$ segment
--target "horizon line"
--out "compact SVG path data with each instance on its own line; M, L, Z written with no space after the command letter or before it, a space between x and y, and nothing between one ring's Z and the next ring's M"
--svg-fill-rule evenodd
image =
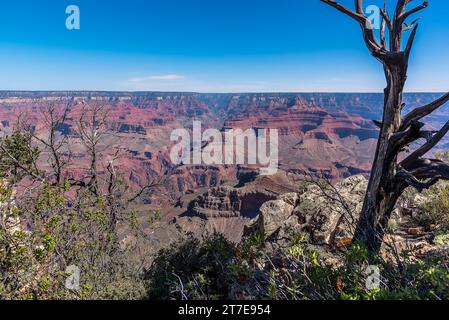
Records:
M172 90L174 91L144 90L5 90L1 89L0 93L59 93L63 94L74 93L111 93L134 94L152 93L165 94L225 94L223 95L230 94L384 94L384 91L246 91L236 92L228 91L230 92L196 91L180 91ZM437 94L446 93L445 91L407 91L403 94Z

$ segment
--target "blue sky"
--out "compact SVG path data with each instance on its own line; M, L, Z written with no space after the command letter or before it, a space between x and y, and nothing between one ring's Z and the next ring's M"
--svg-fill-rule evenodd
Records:
M143 90L221 92L259 92L263 91L316 92L375 92L383 90L384 84L382 68L368 53L355 22L317 0L73 0L25 0L9 1L3 0L0 9L0 90ZM431 0L429 8L420 14L422 19L410 65L408 91L447 91L449 87L449 18L449 2L445 0ZM72 4L78 5L81 12L81 29L69 31L65 28L66 7ZM377 4L382 5L383 1L365 0L365 5ZM354 1L340 0L350 7Z

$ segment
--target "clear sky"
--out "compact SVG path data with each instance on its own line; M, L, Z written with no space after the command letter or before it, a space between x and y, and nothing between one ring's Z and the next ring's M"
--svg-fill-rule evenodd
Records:
M293 92L363 92L382 91L384 80L381 65L370 56L363 43L358 27L354 21L317 0L72 0L20 0L12 1L2 0L0 8L0 90L144 90L222 92L286 91ZM430 7L419 15L422 19L410 65L408 91L449 91L449 2L445 0L430 0ZM81 12L81 30L70 30L65 27L66 7L72 4L78 5ZM377 4L382 5L383 1L365 0L365 5ZM340 0L345 5L352 6L354 1Z

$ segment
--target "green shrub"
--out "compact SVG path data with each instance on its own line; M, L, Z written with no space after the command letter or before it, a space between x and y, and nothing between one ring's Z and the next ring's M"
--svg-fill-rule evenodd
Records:
M327 263L322 258L326 253L318 251L300 235L291 232L289 244L272 252L257 240L259 236L251 237L236 247L217 234L203 241L190 238L162 251L147 274L149 299L224 299L228 298L249 299L327 300L358 300L449 299L449 277L447 260L435 259L411 260L405 255L401 266L385 261L380 257L368 257L368 251L361 245L353 245L344 255L333 253L334 257L339 257L339 262L331 264ZM378 261L381 278L380 288L367 288L367 271L371 261Z
M228 294L229 276L227 272L231 261L235 254L235 245L231 243L221 235L217 234L213 234L202 241L192 237L185 239L173 244L170 248L161 250L158 254L151 267L146 273L145 278L147 282L147 291L149 299L165 300L166 299L226 299Z
M449 184L445 183L443 187L437 188L439 189L433 188L425 193L430 200L423 204L422 213L415 217L415 220L419 225L428 229L432 226L436 226L440 232L445 232L449 231Z

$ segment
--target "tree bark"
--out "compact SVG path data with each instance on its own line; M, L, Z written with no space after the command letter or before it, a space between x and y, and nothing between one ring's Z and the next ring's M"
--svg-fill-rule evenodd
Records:
M401 114L403 103L402 98L402 94L406 79L407 67L407 63L403 60L399 60L396 64L384 66L387 83L385 90L385 96L383 120L373 164L367 191L365 198L360 220L354 238L354 242L363 242L371 252L375 252L379 251L385 231L382 226L381 220L386 216L390 216L397 201L396 190L394 183L397 170L397 154L391 152L390 138L398 131L401 125Z

